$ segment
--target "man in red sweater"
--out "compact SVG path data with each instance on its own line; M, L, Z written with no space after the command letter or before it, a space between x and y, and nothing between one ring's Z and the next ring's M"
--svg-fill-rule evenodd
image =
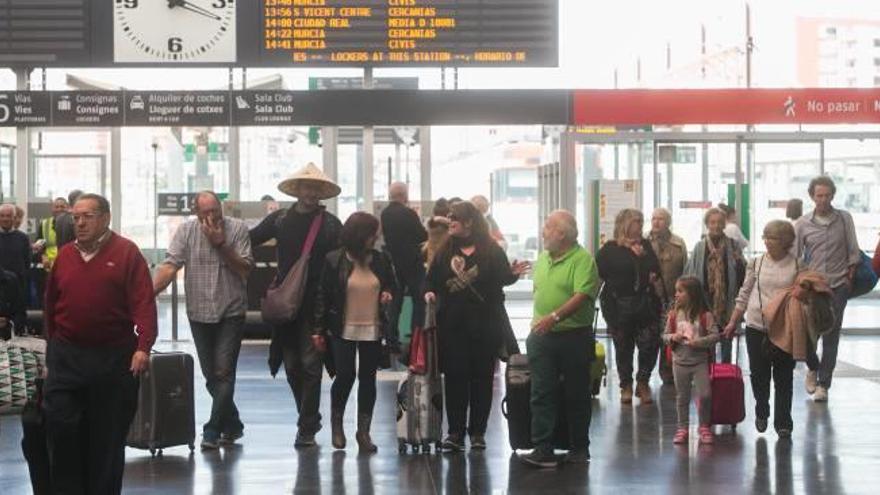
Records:
M109 230L111 216L108 200L97 194L84 194L75 203L72 213L77 241L64 246L60 251L46 286L45 319L48 342L47 361L48 374L46 382L44 402L52 482L56 493L87 494L117 494L121 492L125 458L125 440L137 405L138 375L147 369L150 350L156 338L157 314L149 269L137 246Z

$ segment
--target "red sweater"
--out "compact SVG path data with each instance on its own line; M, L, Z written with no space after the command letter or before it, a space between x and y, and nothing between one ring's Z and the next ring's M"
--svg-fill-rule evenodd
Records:
M112 232L110 238L90 262L85 262L77 248L71 243L61 249L47 281L45 296L45 317L47 337L86 347L120 347L149 352L157 336L157 311L149 269L137 246Z

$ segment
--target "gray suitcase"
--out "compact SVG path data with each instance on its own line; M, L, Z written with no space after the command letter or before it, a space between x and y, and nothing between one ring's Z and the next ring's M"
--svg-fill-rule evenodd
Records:
M138 398L138 408L129 430L126 445L133 448L149 450L152 456L161 455L165 448L187 444L191 453L194 449L195 435L194 400L194 387L193 383L194 361L190 354L179 352L151 354L149 370L141 375Z
M421 451L429 453L433 443L437 453L441 451L443 401L443 381L439 371L437 347L436 327L430 327L425 330L428 344L427 369L425 374L416 374L408 372L406 377L400 383L397 396L398 400L397 427L399 453L405 453L410 445L414 453Z

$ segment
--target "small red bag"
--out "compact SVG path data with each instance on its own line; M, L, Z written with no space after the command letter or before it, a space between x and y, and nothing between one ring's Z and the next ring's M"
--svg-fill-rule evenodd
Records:
M414 374L425 374L427 370L427 342L425 336L425 332L423 328L417 327L413 332L411 340L410 348L409 371Z

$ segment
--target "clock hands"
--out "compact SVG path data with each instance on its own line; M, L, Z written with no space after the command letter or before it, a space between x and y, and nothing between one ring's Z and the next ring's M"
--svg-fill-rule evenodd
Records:
M172 9L176 7L180 7L191 12L216 20L222 20L221 17L208 10L193 3L187 0L168 0L168 7Z

